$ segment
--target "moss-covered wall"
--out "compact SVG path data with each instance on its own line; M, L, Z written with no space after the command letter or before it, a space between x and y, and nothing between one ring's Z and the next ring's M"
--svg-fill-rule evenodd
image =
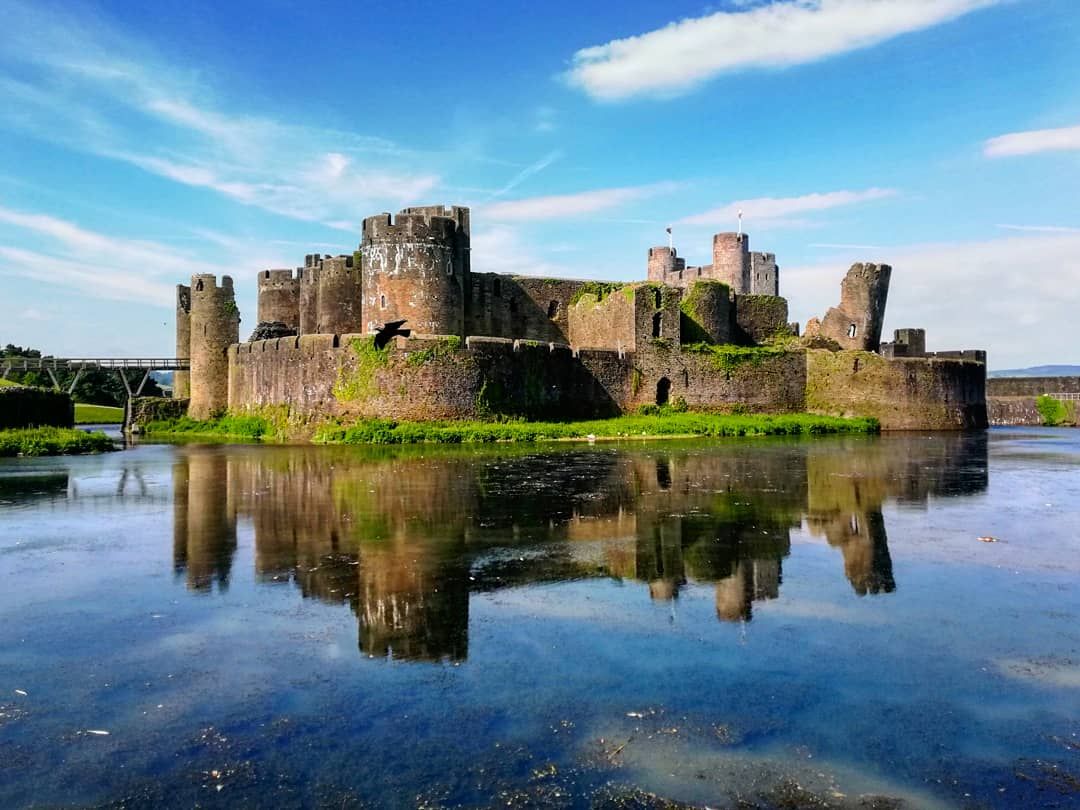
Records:
M735 301L735 318L736 326L734 338L737 342L747 345L755 345L764 343L778 336L788 334L788 307L786 299L778 296L762 295L739 295Z
M0 429L52 426L57 427L71 427L74 423L74 402L68 394L47 389L24 386L0 386Z
M680 302L681 316L680 323L681 343L686 344L704 343L715 344L723 344L731 341L732 323L732 304L729 287L721 282L710 280L701 280L690 283Z
M885 430L933 429L946 430L984 428L988 425L985 392L985 366L980 363L959 360L908 358L887 359L872 352L811 350L807 354L806 408L809 412L842 416L867 416L877 418Z

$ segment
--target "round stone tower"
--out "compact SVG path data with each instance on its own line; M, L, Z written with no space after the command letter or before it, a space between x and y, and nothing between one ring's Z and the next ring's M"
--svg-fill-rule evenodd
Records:
M734 294L746 294L750 292L750 275L749 234L726 232L713 235L713 265L712 278L727 284Z
M176 359L191 359L191 325L190 320L191 298L191 287L181 284L176 287ZM173 398L178 399L185 399L190 397L190 371L175 371L173 381Z
M649 249L648 255L647 278L649 282L665 283L669 275L677 271L677 255L674 249L667 246L656 246Z
M305 257L305 266L297 271L299 277L299 334L304 335L318 333L319 286L319 265L321 261L321 254L313 254Z
M362 319L364 331L371 332L381 323L405 319L407 327L420 334L462 335L464 327L464 292L468 289L469 255L468 208L427 207L419 209L407 209L393 218L387 213L364 219L361 248L363 300Z
M326 257L320 263L318 271L317 332L321 334L343 334L363 332L361 317L361 280L360 269L354 266L354 257L345 255L337 257Z
M288 269L273 269L261 271L258 275L257 287L258 297L258 323L280 322L293 329L299 328L299 319L300 275Z
M223 276L219 287L213 274L200 274L192 277L191 286L190 328L191 359L189 416L196 419L206 419L225 410L228 405L228 346L239 342L239 313L236 305L232 277Z

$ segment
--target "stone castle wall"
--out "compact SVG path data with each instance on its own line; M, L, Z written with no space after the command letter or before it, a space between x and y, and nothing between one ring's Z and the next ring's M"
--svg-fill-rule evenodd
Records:
M300 324L300 290L302 273L287 269L272 269L259 272L257 280L257 323L280 322L293 329L298 329Z
M994 397L1024 396L1033 397L1050 393L1080 393L1080 377L1072 376L1062 377L1035 377L987 378L987 396Z
M869 351L808 351L806 407L809 412L840 416L872 416L880 421L884 429L897 430L922 429L973 429L987 427L985 364L970 361L932 358L909 358L887 359Z
M473 273L470 279L470 295L466 308L466 335L481 335L565 343L569 342L569 314L571 303L588 282L576 280L504 275L492 273Z
M229 361L226 350L239 341L239 313L235 301L232 277L223 276L219 287L213 274L201 274L192 277L190 322L191 350L190 384L191 390L189 414L194 419L206 419L225 410L229 405L228 394Z
M178 284L176 288L176 357L180 359L190 359L191 353L191 323L190 319L191 299L191 289L189 285ZM186 370L176 370L173 376L173 396L178 399L187 399L190 395L190 372Z

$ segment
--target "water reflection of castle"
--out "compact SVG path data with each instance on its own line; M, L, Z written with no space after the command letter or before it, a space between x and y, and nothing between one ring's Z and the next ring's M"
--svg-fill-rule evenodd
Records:
M467 654L470 593L546 581L609 577L642 582L653 600L674 600L689 581L714 585L716 616L723 621L750 620L753 603L778 597L792 528L803 525L841 551L845 575L858 595L890 593L895 586L882 509L887 500L924 504L929 497L981 492L987 486L985 435L953 435L809 442L714 445L707 448L632 452L609 450L521 455L426 455L408 451L383 455L327 448L185 448L174 468L176 569L196 591L227 587L239 520L250 519L254 529L256 577L264 583L293 583L306 598L349 605L359 622L359 648L366 654L416 660L463 659Z

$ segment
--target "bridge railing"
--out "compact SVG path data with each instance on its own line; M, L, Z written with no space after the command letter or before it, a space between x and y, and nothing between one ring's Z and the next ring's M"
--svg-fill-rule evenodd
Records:
M58 370L66 370L82 368L125 369L136 369L156 371L177 370L190 370L190 358L69 358L47 357L34 358L20 357L2 357L0 361L0 368L16 371L41 370L49 369Z
M1046 396L1059 400L1076 401L1080 401L1080 393L1072 392L1061 392L1057 393L1047 393Z

